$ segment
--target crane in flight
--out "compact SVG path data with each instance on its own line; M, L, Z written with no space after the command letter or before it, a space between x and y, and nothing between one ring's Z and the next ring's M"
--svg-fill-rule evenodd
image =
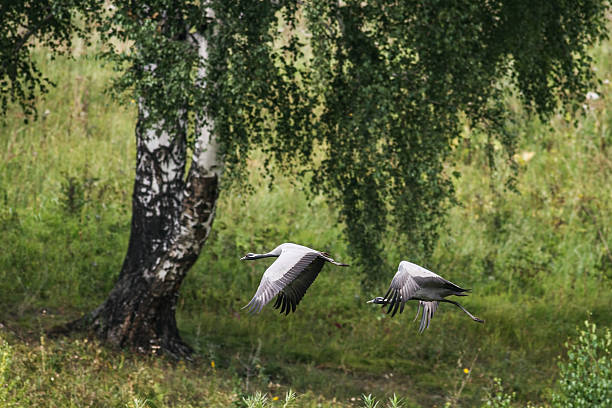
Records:
M258 313L273 297L278 295L273 308L281 308L280 313L288 314L292 311L295 312L296 307L303 297L306 291L318 275L326 261L339 266L349 266L349 265L335 261L329 254L300 245L292 243L283 243L270 252L261 254L248 253L240 260L251 260L269 257L277 257L276 261L270 265L264 273L257 291L251 300L244 308L249 308L250 313Z
M423 309L419 330L421 334L428 326L440 302L455 304L473 320L484 324L484 320L474 316L457 302L444 298L451 295L460 296L467 296L466 292L471 289L464 289L434 273L418 265L405 261L401 261L389 289L384 297L377 297L367 302L376 304L389 305L387 312L394 316L398 310L402 313L406 302L410 300L418 300L419 304L414 321L418 318L419 314Z

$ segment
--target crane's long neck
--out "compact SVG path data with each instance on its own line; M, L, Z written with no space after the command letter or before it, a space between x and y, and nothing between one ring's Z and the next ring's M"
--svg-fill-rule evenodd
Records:
M267 253L263 253L265 254L254 254L248 257L250 258L247 259L251 260L263 258L273 257L277 257L281 254Z
M282 249L280 245L273 250L267 253L259 254L249 253L244 257L240 259L244 260L251 260L270 257L277 257L281 255L282 251Z
M393 302L392 301L392 300L381 297L377 297L367 302L368 303L380 304L385 305Z

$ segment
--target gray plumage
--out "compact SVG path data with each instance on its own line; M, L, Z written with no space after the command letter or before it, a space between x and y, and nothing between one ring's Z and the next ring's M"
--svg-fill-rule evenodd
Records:
M418 300L419 304L415 318L416 320L422 310L419 332L423 332L429 325L440 302L455 304L473 320L480 323L484 323L484 321L474 316L458 303L444 298L451 295L460 296L467 296L466 292L471 289L464 289L434 273L418 265L403 260L399 265L398 270L393 279L387 294L383 297L377 297L367 302L377 304L388 305L387 312L394 316L398 310L402 314L406 301L411 300Z
M289 243L283 243L268 253L260 254L247 253L241 260L250 260L268 257L277 257L276 261L264 272L259 286L253 298L244 308L249 308L250 313L258 313L273 297L278 296L273 308L280 308L281 313L289 314L292 310L294 313L297 306L303 297L306 291L318 275L326 261L339 266L350 266L339 262L331 258L329 254L300 245Z

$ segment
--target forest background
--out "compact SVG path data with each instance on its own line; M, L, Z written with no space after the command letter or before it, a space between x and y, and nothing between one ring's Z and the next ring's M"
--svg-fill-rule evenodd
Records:
M520 135L515 172L507 166L502 146L493 145L496 167L490 167L486 135L465 125L465 136L452 151L453 168L462 175L453 179L458 205L451 208L434 250L423 265L473 292L464 305L487 323L475 325L454 308L439 308L430 328L419 336L410 311L392 319L365 301L386 291L387 281L364 289L359 270L324 269L293 316L281 317L270 308L254 318L240 310L251 297L268 262L241 263L238 259L247 252L264 252L287 240L326 250L342 262L350 259L337 208L320 196L308 196L296 173L276 176L273 183L261 169L265 158L260 152L249 161L249 185L258 186L250 195L236 188L221 192L214 228L202 254L183 284L177 318L182 337L197 351L192 362L179 362L110 349L83 335L48 339L46 330L95 308L106 298L120 270L129 235L134 156L135 101L121 105L104 91L114 73L95 58L98 45L75 40L68 55L51 60L43 46L34 55L42 70L57 85L36 101L39 119L24 125L22 111L11 106L0 131L0 376L4 382L7 402L20 406L242 406L243 397L264 391L272 401L290 389L299 393L299 406L358 406L363 393L383 398L396 393L409 406L476 406L491 401L499 383L518 407L527 403L548 404L559 387L559 361L566 361L567 341L575 342L585 319L609 329L612 321L612 226L612 115L609 104L612 43L606 41L592 51L600 84L588 94L578 115L559 114L546 123L528 114L508 95L513 131ZM405 255L394 250L393 237L388 237L385 259L400 261ZM510 177L516 177L515 190L506 186Z

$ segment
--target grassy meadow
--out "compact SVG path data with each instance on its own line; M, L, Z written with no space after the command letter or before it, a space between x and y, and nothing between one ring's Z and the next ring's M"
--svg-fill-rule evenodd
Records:
M293 316L280 316L270 306L253 318L241 310L253 294L269 261L243 263L238 259L245 253L271 250L278 243L290 241L327 250L338 260L351 262L335 209L319 196L310 201L290 174L276 179L272 189L258 169L263 158L255 154L250 164L255 192L248 196L238 187L221 192L214 229L200 258L182 285L178 316L182 336L197 350L193 361L179 362L107 348L82 335L49 340L44 330L94 309L104 300L119 272L128 244L135 153L135 105L120 106L104 92L113 73L77 43L72 58L49 59L43 50L37 56L46 74L58 85L38 103L39 119L26 125L16 108L0 126L0 377L9 403L30 407L241 407L245 396L263 392L279 408L288 388L298 392L298 407L358 407L363 393L385 400L396 393L407 407L481 407L500 379L505 393L517 393L513 406L549 403L559 375L558 358L566 355L565 341L574 337L586 318L602 327L612 327L612 102L612 86L603 81L595 97L585 101L583 114L575 127L558 117L544 124L515 108L513 130L520 135L516 192L503 187L511 172L497 150L498 168L490 170L484 150L485 135L474 133L454 151L458 205L452 209L433 256L422 264L458 284L473 289L473 294L461 300L467 309L487 322L483 325L475 324L453 305L441 305L429 329L419 335L413 317L416 305L392 319L364 301L383 293L395 270L389 270L384 283L368 292L360 287L360 269L325 267ZM612 43L603 43L595 52L599 77L612 79ZM389 239L386 256L396 264L404 257Z

